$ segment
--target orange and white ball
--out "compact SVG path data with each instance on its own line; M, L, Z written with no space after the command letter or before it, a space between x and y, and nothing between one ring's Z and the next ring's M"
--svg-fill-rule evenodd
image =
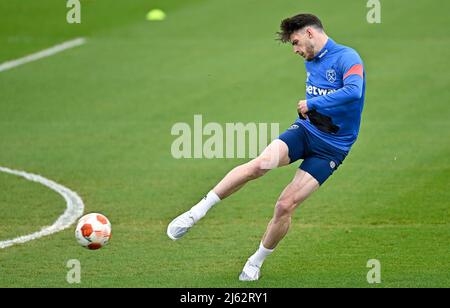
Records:
M77 225L75 232L75 236L79 244L84 247L93 250L98 249L106 245L109 241L111 237L111 225L108 219L104 215L97 213L90 213L80 218Z

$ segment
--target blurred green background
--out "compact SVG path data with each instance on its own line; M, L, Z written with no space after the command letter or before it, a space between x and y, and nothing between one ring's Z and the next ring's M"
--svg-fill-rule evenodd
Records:
M70 229L48 237L0 251L0 287L334 287L449 287L450 175L449 74L450 40L448 16L449 1L382 1L382 24L368 24L366 1L160 0L91 0L81 1L81 24L66 24L66 2L61 0L0 0L0 63L27 55L77 37L86 37L85 45L0 73L0 166L41 174L76 191L84 200L87 212L102 212L112 221L113 237L110 245L98 251L88 251L78 246ZM178 122L193 123L193 114L202 114L204 122L279 123L282 131L296 119L296 102L304 96L305 67L289 46L275 41L280 21L299 12L312 12L322 19L327 33L339 43L355 48L364 60L367 77L367 91L360 136L343 165L297 212L289 233L263 267L261 280L255 283L241 283L236 279L247 258L256 248L270 218L278 195L294 175L298 163L271 172L221 203L181 241L171 242L164 233L170 220L193 205L230 170L246 159L174 159L171 155L171 127ZM53 223L64 210L64 200L44 187L0 172L0 241L33 232ZM82 268L81 285L69 285L66 281L66 261L79 258ZM366 261L376 258L382 263L382 284L368 285ZM168 16L163 22L148 22L144 16L153 8L163 9Z

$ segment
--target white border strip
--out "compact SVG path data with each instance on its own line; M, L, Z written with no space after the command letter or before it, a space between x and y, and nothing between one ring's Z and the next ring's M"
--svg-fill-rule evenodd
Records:
M10 240L0 241L0 249L2 249L18 244L41 238L63 230L71 226L83 214L84 208L84 204L81 198L76 193L65 187L59 184L45 178L39 175L14 170L0 166L0 172L4 172L10 174L22 177L30 181L36 182L48 187L49 188L58 193L66 200L66 205L67 207L65 211L51 226L42 228L42 230L28 235L18 237Z
M85 38L78 38L73 40L65 42L49 48L33 54L24 57L19 59L6 62L0 64L0 72L5 71L24 64L41 59L47 57L51 56L62 51L85 44L86 40Z

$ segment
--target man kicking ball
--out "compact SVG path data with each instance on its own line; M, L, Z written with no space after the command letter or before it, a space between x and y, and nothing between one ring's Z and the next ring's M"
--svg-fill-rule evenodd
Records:
M274 214L261 241L259 248L247 261L239 277L243 281L259 280L261 267L266 257L272 253L274 249L287 233L291 222L291 218L296 208L324 183L343 161L356 140L359 130L364 101L365 85L365 75L362 61L357 52L350 48L336 43L325 33L321 22L316 16L309 14L300 14L282 21L279 39L284 43L288 42L292 44L294 52L304 58L307 75L306 82L306 99L298 102L297 109L299 116L293 125L269 145L260 156L231 170L202 200L188 211L174 219L168 226L167 233L171 239L178 240L216 204L241 188L249 181L262 176L272 169L290 164L300 159L303 160L292 181L286 187L276 202Z

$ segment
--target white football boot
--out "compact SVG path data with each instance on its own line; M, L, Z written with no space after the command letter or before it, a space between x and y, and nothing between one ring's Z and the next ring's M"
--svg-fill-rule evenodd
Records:
M239 280L242 281L255 281L259 279L260 277L260 267L259 267L256 265L251 263L250 260L248 260L245 265L239 277Z
M195 221L191 211L188 211L171 220L173 221L168 225L167 232L168 237L172 239L173 240L177 240L184 236L195 223Z

